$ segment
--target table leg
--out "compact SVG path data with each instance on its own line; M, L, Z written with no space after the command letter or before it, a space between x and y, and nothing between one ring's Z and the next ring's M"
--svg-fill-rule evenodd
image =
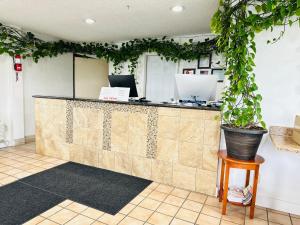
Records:
M221 159L221 169L220 182L219 197L219 202L222 202L223 192L223 188L224 188L223 184L224 180L224 173L225 163L223 159Z
M222 204L223 202L222 210L222 214L225 215L226 213L227 202L228 188L229 178L230 168L229 163L226 163L225 181L224 188L223 198L222 202L223 200Z
M254 180L253 189L253 193L250 209L250 219L253 219L254 217L255 204L256 200L256 196L257 188L259 173L259 165L257 165L255 169Z
M250 170L247 170L246 177L245 187L247 187L249 185L250 177Z

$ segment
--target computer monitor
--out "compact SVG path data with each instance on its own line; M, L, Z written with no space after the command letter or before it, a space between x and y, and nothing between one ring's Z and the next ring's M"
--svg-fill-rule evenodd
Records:
M215 100L217 80L217 76L209 75L198 75L176 74L175 77L178 96L180 100L192 100L196 97L197 100L202 101L206 101Z
M138 95L136 87L135 80L133 75L109 75L108 77L110 84L111 87L121 87L130 88L129 98L130 97L138 97Z

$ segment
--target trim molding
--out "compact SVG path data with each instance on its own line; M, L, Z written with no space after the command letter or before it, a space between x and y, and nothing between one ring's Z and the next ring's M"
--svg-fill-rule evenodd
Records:
M25 143L28 143L35 142L35 135L28 135L30 136L25 136Z

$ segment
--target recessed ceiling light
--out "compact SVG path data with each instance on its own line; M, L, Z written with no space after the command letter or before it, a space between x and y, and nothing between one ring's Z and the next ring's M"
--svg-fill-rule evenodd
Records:
M170 9L174 12L178 12L176 13L181 12L184 10L184 7L180 5L175 5L177 6L174 6Z
M95 23L96 21L90 18L86 18L88 19L85 19L85 23L90 25Z

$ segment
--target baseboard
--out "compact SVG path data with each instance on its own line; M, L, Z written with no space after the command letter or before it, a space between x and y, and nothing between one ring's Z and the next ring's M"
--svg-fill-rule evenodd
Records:
M25 136L25 143L28 143L35 142L35 135L31 135L29 136Z
M15 139L15 146L21 145L25 144L25 138L20 138L22 139Z
M257 200L256 205L264 207L281 211L298 215L300 215L300 203L296 203L284 201L285 200L278 199L271 197L257 194Z

